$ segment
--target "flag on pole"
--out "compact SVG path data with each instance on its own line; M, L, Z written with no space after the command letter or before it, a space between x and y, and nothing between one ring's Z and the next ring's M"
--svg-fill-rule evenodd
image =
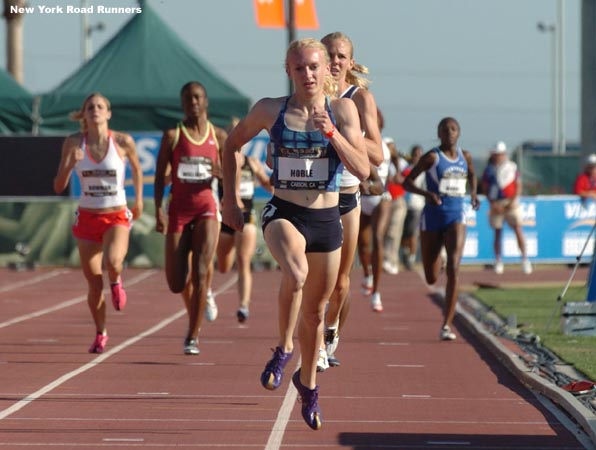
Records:
M295 10L295 25L296 29L318 29L319 25L316 13L315 0L294 0Z
M257 26L261 28L285 28L286 24L285 22L283 0L254 0Z
M254 3L257 26L261 28L284 28L287 26L285 17L284 4L285 0L253 0ZM294 1L295 21L295 29L318 29L319 25L316 13L315 0L290 0Z

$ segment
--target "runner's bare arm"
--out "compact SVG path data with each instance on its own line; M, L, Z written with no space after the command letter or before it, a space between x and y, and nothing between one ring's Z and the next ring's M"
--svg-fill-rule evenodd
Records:
M165 213L162 206L163 202L163 195L165 190L167 173L172 170L171 169L170 163L172 148L175 139L176 129L165 130L163 134L157 159L154 183L154 197L156 224L156 231L161 233L165 231L165 226L166 220Z
M263 165L253 157L247 156L247 159L254 173L257 180L262 187L269 192L273 193L274 189L270 182L270 178L265 171Z
M263 98L257 102L245 117L239 121L226 140L223 152L223 171L224 193L222 213L224 223L236 230L242 230L243 224L242 212L238 205L236 196L237 182L237 176L239 169L239 161L242 156L240 152L242 146L252 139L263 129L269 130L280 108L281 98Z
M352 99L356 105L359 113L361 129L364 133L365 142L367 154L372 165L379 166L383 161L383 153L381 141L382 141L381 133L379 129L377 113L377 105L372 93L365 89L358 89Z
M117 144L122 149L130 164L133 183L133 187L135 192L135 198L133 206L131 210L134 219L138 219L141 215L143 211L143 175L135 145L134 139L129 134L123 133L114 133Z
M349 171L361 181L367 179L370 173L370 163L366 152L364 140L360 127L358 112L354 103L349 99L335 99L332 103L332 108L340 130L336 130L330 138L332 144L341 160ZM327 133L333 128L327 115L327 119L321 123L319 127L323 133Z
M68 185L73 170L77 162L83 159L83 152L81 148L81 134L76 134L67 137L63 143L62 147L61 158L56 176L53 183L54 191L58 194L62 193Z
M471 155L469 151L463 150L462 151L463 154L468 166L468 171L467 176L468 182L470 189L471 202L473 209L478 210L480 206L480 202L477 196L478 187L477 186L477 179Z

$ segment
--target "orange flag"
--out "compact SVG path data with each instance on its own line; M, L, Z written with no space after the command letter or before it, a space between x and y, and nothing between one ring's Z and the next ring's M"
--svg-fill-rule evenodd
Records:
M258 27L265 28L282 28L286 27L286 22L284 8L284 4L286 0L254 0L256 20ZM319 27L314 0L290 0L294 2L295 24L295 29L318 29Z
M318 29L319 25L316 13L315 0L294 0L295 10L295 25L296 29Z
M255 11L256 15L256 20L258 27L265 28L283 28L286 26L284 14L284 6L283 4L284 0L254 0Z

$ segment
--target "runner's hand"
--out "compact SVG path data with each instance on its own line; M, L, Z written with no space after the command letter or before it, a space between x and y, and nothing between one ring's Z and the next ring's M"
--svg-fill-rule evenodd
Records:
M167 219L166 218L161 209L160 207L156 212L156 230L158 233L165 234L166 230Z
M480 201L477 196L473 195L472 194L471 201L471 202L473 210L478 210L480 207Z
M229 202L224 202L222 210L222 222L231 228L237 231L243 231L244 221L242 211L237 204Z
M326 110L321 111L315 106L313 106L312 113L311 118L312 116L313 124L324 134L325 134L331 131L335 128L329 117L329 116Z

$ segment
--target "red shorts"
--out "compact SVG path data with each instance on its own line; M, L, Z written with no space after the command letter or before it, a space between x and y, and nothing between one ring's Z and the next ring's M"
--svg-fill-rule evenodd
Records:
M102 242L104 233L113 226L124 226L130 229L132 225L132 212L127 208L119 211L107 213L94 213L87 211L78 209L75 214L76 215L75 222L72 228L73 233L76 238L100 243Z
M181 233L188 224L203 219L220 220L220 213L213 193L210 189L204 191L199 195L195 196L191 201L177 201L173 198L168 207L168 223L167 234L177 233Z

